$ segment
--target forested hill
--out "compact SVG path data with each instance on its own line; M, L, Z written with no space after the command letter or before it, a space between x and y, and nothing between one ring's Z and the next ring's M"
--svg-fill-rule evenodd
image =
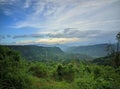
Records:
M44 60L45 58L45 60L50 58L54 58L53 59L58 55L64 54L63 53L63 51L58 47L46 47L31 45L26 45L22 46L20 45L16 45L12 46L14 45L8 45L10 46L6 46L8 47L15 50L19 51L22 55L23 57L29 60Z
M107 53L106 48L108 44L99 44L95 45L81 46L71 47L66 50L66 52L75 53L85 54L93 57L102 57L107 55Z
M7 48L8 47L15 50L20 52L23 57L28 60L32 60L43 61L47 62L50 61L69 61L76 58L76 59L81 60L91 60L92 58L93 57L84 54L76 53L66 53L62 51L59 47L45 47L41 46L29 45L23 45L25 46L19 45L10 45L8 46L7 44Z

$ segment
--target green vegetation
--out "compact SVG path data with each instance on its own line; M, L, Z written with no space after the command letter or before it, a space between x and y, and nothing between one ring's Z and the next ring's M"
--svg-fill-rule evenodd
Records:
M53 60L57 60L61 59L57 56L59 55L60 57L63 53L63 52L60 48L56 47L44 47L40 46L30 45L21 46L17 45L18 46L6 46L8 47L15 50L19 51L24 58L30 60L35 60L33 61L37 60L42 61L47 61L52 59Z
M10 45L6 47L8 47L8 48L19 51L24 58L28 60L35 61L39 61L43 62L54 61L52 60L56 61L60 61L58 62L69 60L69 62L72 58L72 60L75 59L82 60L80 59L90 60L93 58L90 56L88 56L84 54L75 53L77 54L70 53L66 53L62 51L59 47L46 47L31 45L20 46L18 45L15 46L14 44L14 46Z
M107 65L100 65L94 64L90 62L86 61L81 61L74 58L72 61L72 59L66 62L67 61L57 61L55 60L46 62L42 61L29 61L22 58L20 54L12 49L8 49L10 48L4 46L0 46L0 89L120 89L120 65L119 67L115 67Z
M27 69L26 65L27 66L26 62L22 59L18 52L17 52L13 50L11 50L5 47L0 46L0 89L33 89L32 82L31 78L30 78L31 76L26 73Z
M107 53L105 49L108 44L97 44L95 45L81 46L77 46L69 47L66 51L66 52L73 53L85 54L90 56L93 57L102 57L107 55ZM113 46L114 46L114 45L113 44Z

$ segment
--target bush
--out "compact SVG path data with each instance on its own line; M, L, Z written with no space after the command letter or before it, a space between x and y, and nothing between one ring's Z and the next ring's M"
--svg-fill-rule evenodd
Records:
M48 71L46 65L38 62L39 63L35 63L31 64L31 65L28 71L34 76L38 77L41 78L39 77L43 78L47 77L48 75Z
M26 73L25 68L26 64L24 60L22 59L21 58L18 52L12 50L4 47L0 46L0 89L33 89L32 82L29 78L27 74Z
M74 80L75 76L76 69L75 68L73 64L69 64L64 66L61 64L59 64L56 70L58 77L59 80L65 80L69 82L72 82Z

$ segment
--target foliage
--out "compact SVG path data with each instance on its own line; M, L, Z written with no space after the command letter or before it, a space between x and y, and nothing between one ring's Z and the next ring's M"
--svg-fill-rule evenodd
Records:
M17 52L13 50L11 50L7 48L0 46L0 89L33 89L33 86L31 86L32 82L31 81L27 75L25 71L25 67L26 65L24 60L22 60L18 52Z
M47 77L48 71L47 66L45 64L37 62L33 63L30 65L30 67L28 71L34 76L39 77L43 77L41 78Z
M33 61L29 61L22 59L19 53L6 47L0 46L0 89L120 89L120 67L116 68L113 67L108 65L99 65L95 64L85 61L80 61L73 59L75 60L69 60L69 62L64 62L49 61L45 62Z
M58 76L59 80L65 80L69 82L73 81L75 77L76 67L75 69L74 65L70 64L62 66L64 65L60 64L59 64L56 71Z

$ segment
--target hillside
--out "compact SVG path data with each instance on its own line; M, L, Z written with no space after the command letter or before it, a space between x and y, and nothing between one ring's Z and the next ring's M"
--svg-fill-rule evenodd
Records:
M89 60L93 59L92 57L84 54L74 53L66 53L62 51L59 47L46 47L40 46L30 45L20 46L22 45L18 45L14 46L16 45L12 46L14 45L8 45L10 46L6 46L8 47L15 50L19 51L24 58L28 60L32 60L45 61L49 61L47 60L52 61L50 60L54 61L52 60L57 61L64 61L62 62L66 61L70 61L74 59L81 60Z
M98 44L94 45L82 46L78 46L74 47L76 46L72 47L69 47L66 51L66 52L71 53L77 53L84 54L94 57L102 57L107 55L107 53L106 48L108 44Z
M11 46L6 46L8 47L15 50L19 51L22 55L23 57L29 60L45 60L51 58L55 59L53 58L56 57L58 55L62 55L63 53L63 52L60 48L56 47L46 47L31 45L27 45L23 46L19 45L15 46L9 45Z

